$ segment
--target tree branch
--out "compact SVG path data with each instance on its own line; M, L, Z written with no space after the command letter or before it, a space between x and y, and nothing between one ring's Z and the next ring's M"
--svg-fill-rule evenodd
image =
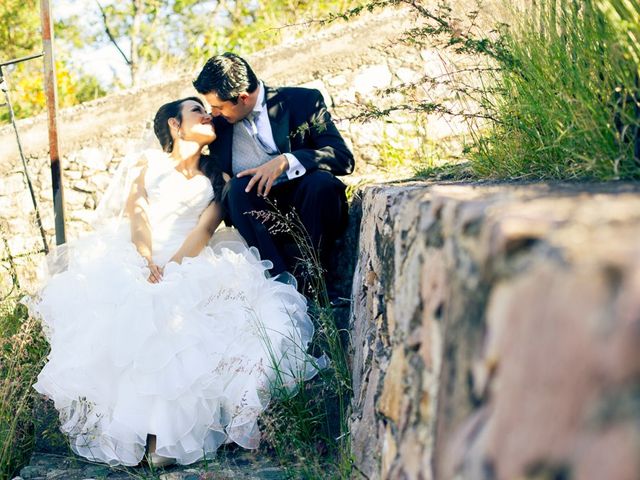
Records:
M122 50L118 44L110 29L108 25L106 13L101 5L98 0L95 1L102 15L105 32L109 38L109 39L113 44L129 66L131 65L131 61Z

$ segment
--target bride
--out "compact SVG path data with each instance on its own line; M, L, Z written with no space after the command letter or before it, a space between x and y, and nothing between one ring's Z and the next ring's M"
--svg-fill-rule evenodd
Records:
M30 310L41 318L52 350L33 388L53 400L61 418L61 428L69 437L72 449L81 456L112 465L137 465L145 456L157 466L171 463L190 464L213 454L222 443L234 442L245 448L257 448L260 435L256 419L266 407L275 388L294 390L297 383L314 375L317 366L305 352L313 334L313 325L306 313L306 301L292 285L268 277L269 261L260 261L257 251L238 242L222 242L212 248L208 244L223 215L209 178L203 174L201 150L216 138L210 119L200 99L193 97L164 104L155 115L154 130L164 151L146 151L137 158L121 210L122 221L109 223L65 247L67 269L51 276L30 303Z

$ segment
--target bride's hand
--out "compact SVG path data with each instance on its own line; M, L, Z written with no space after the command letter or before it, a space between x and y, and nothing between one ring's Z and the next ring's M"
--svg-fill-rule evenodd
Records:
M151 283L158 283L162 280L163 272L163 268L159 266L152 262L149 262L148 267L150 271L150 276L149 274L148 281Z

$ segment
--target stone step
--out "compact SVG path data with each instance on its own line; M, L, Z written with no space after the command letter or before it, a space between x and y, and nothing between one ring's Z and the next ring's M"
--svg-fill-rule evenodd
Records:
M147 466L131 468L123 467L112 467L87 461L74 456L37 453L33 455L30 465L23 468L18 476L12 480L92 480L97 479L120 480L136 479L179 480L275 480L291 478L291 471L278 465L277 461L264 452L243 450L235 447L221 448L216 459L187 466L176 465L154 470Z

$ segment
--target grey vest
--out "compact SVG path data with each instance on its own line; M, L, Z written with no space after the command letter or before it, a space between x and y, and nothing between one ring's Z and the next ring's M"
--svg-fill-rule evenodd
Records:
M239 121L233 125L232 158L232 172L235 175L244 170L257 167L263 164L279 155L277 153L273 155L266 152L264 150L247 130L243 122Z

